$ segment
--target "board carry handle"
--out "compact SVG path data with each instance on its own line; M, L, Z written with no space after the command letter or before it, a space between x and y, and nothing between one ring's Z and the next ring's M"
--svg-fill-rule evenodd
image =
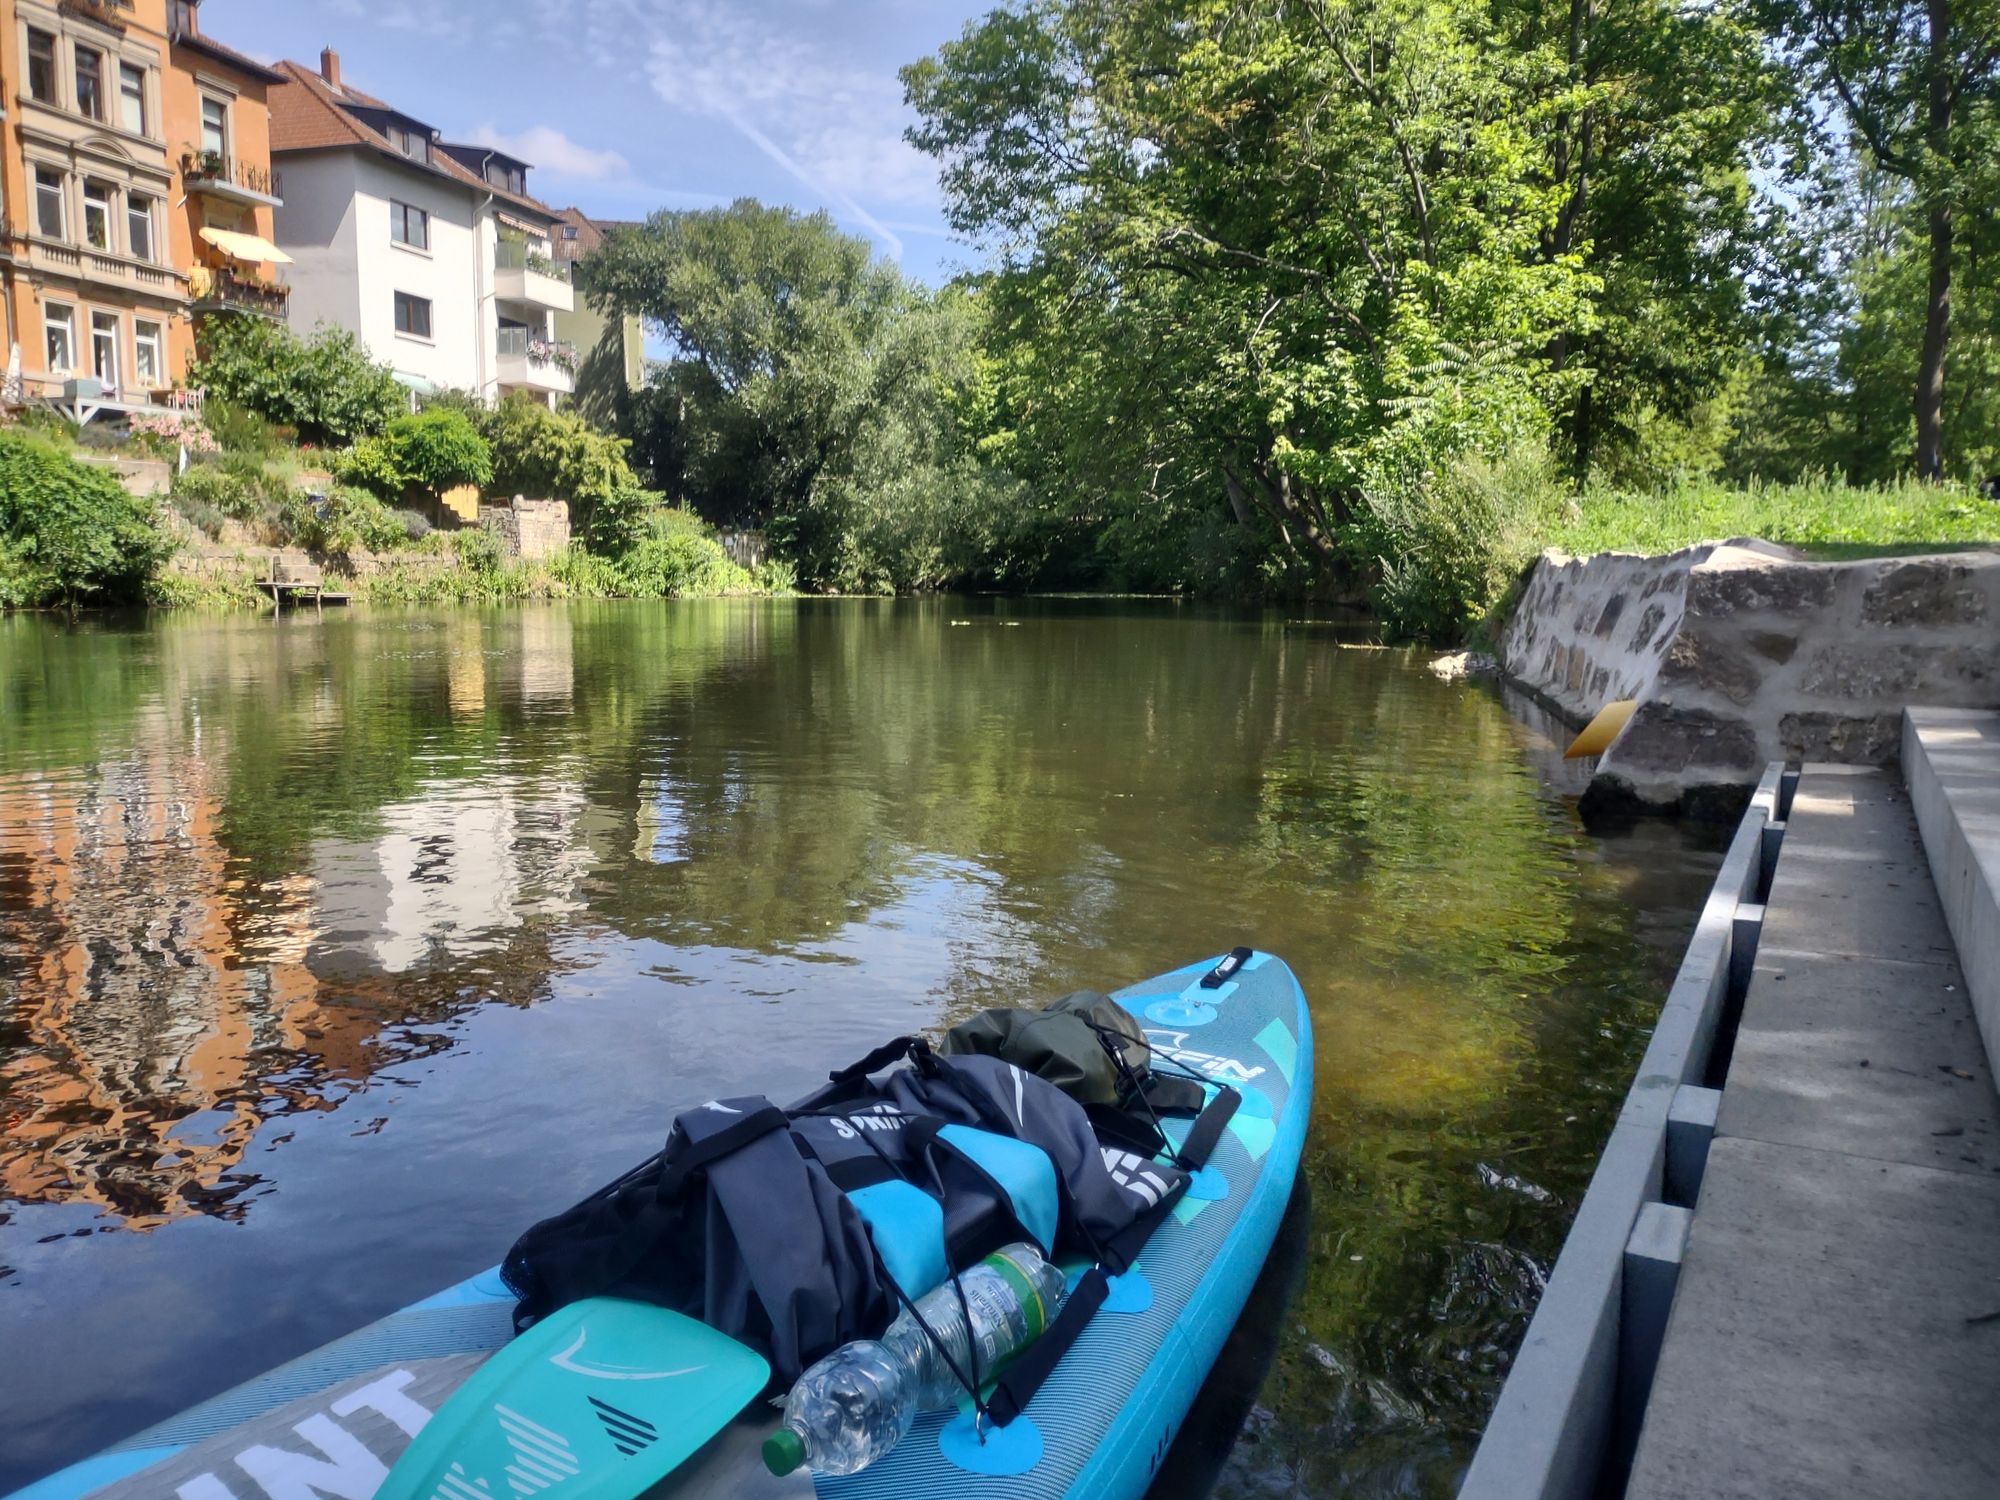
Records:
M1199 987L1212 990L1219 988L1236 974L1254 955L1252 947L1236 946L1206 975L1199 982Z

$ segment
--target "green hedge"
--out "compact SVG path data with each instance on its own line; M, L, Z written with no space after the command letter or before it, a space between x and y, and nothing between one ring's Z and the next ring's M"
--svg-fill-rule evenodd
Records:
M175 546L160 530L152 502L133 496L109 473L77 462L47 443L15 433L0 433L0 608L142 603L148 581Z

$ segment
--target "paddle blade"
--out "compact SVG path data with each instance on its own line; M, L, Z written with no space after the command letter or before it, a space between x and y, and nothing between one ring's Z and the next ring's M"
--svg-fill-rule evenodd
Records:
M1605 705L1581 731L1565 752L1565 759L1585 758L1601 755L1630 719L1637 706L1637 699L1615 700Z
M493 1355L424 1426L377 1492L376 1500L509 1500L554 1489L566 1500L631 1500L657 1483L725 1426L769 1381L768 1365L755 1351L692 1319L652 1305L597 1297L572 1304L529 1328Z

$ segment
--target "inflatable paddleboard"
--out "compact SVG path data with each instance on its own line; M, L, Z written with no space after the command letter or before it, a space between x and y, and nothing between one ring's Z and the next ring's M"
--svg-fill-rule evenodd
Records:
M978 1443L963 1412L928 1412L884 1459L855 1476L770 1475L759 1448L776 1425L776 1409L755 1400L648 1493L682 1499L828 1496L828 1500L1032 1500L1048 1497L1134 1500L1143 1495L1242 1308L1270 1249L1293 1186L1312 1101L1312 1043L1305 999L1290 969L1274 956L1256 951L1219 985L1203 987L1219 956L1119 990L1113 997L1137 1018L1152 1046L1213 1083L1237 1089L1242 1100L1203 1170L1018 1419ZM317 1496L367 1500L435 1412L511 1337L514 1299L494 1268L403 1309L17 1492L13 1500L308 1500ZM447 1473L427 1500L530 1500L606 1492L584 1467L587 1447L503 1406L496 1431L519 1459L498 1476ZM601 1432L588 1437L621 1453L676 1437L623 1412L608 1372ZM1112 1168L1140 1174L1148 1163L1134 1156ZM755 1372L736 1371L736 1385L755 1390Z

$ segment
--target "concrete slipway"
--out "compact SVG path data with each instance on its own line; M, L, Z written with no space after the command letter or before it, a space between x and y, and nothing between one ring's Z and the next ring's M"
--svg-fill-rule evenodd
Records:
M2000 1105L1988 1059L2000 1022L2000 714L1911 709L1904 729L1905 786L1879 770L1816 765L1768 772L1732 845L1647 1054L1463 1487L1470 1500L1626 1495L1634 1500L1704 1497L2000 1497Z

